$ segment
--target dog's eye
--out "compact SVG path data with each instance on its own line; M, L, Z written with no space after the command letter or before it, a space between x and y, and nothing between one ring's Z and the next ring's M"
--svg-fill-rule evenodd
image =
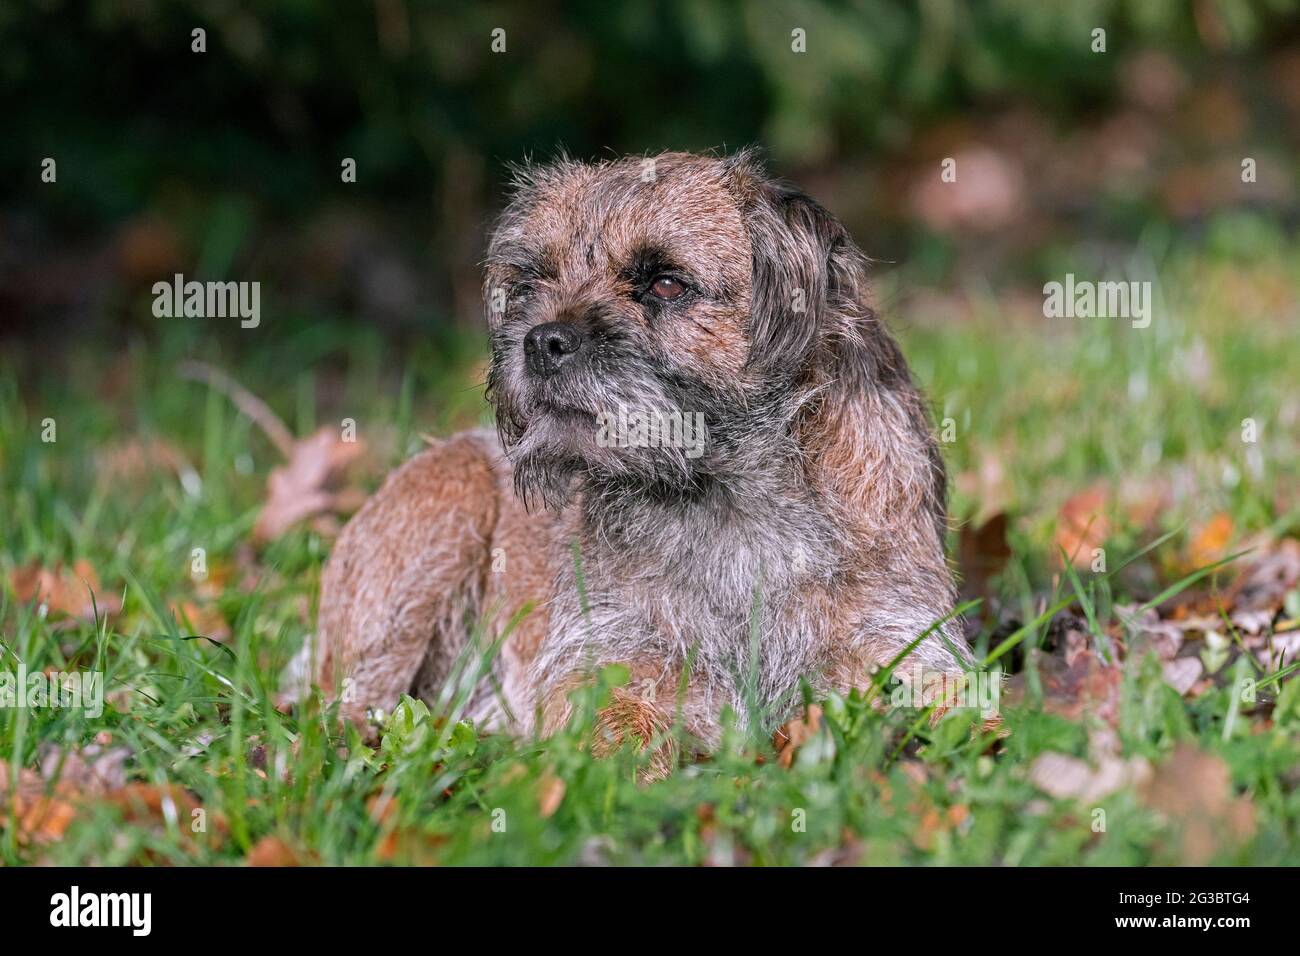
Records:
M667 301L675 300L685 293L686 287L682 282L670 276L664 275L656 278L650 285L650 292L658 298Z

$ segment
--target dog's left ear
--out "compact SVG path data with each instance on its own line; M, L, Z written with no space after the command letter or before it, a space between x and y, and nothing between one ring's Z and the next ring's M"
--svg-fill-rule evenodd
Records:
M794 372L807 366L816 349L846 335L856 339L856 320L875 320L864 304L866 259L841 223L819 203L790 186L769 178L748 151L726 160L727 179L743 210L753 255L751 294L751 361L764 363L774 370Z

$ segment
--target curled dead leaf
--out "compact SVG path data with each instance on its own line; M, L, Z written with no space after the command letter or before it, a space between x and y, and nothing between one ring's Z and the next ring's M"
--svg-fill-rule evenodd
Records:
M1276 612L1283 609L1288 593L1300 586L1300 539L1286 538L1277 542L1268 542L1243 559L1245 563L1240 575L1230 589L1228 601L1236 614L1247 611Z
M294 442L288 462L273 469L268 478L266 503L254 528L253 539L263 544L275 539L303 520L357 506L358 496L343 487L349 469L363 455L365 446L361 440L345 441L337 428L324 425L312 435Z
M1120 620L1126 622L1129 633L1128 653L1130 657L1139 657L1153 651L1161 661L1169 661L1175 658L1183 644L1186 628L1176 623L1161 620L1156 609L1145 609L1139 614L1137 605L1117 605L1115 610Z
M1090 649L1083 649L1074 653L1069 661L1062 655L1044 653L1032 648L1026 656L1037 669L1041 688L1043 710L1071 720L1078 720L1087 715L1095 715L1113 726L1118 720L1120 688L1123 670L1118 666L1107 664ZM1011 676L1003 696L1007 707L1018 707L1026 701L1027 684L1025 673Z
M772 745L777 752L779 765L789 770L798 751L803 744L815 736L820 729L822 711L819 705L813 704L808 707L805 714L789 721L775 732Z

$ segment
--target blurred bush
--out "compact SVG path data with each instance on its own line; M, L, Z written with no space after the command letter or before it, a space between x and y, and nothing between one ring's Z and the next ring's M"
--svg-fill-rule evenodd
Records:
M971 226L1008 229L1037 211L1138 222L1154 202L1174 216L1196 215L1212 162L1228 163L1194 127L1205 123L1284 151L1300 140L1300 33L1293 0L986 0L873 0L754 3L701 0L503 3L284 0L259 6L216 0L31 0L0 5L0 95L4 103L0 221L0 301L31 307L33 284L49 286L59 276L31 275L22 250L72 251L104 284L181 265L212 275L255 261L265 270L310 258L317 264L299 282L359 314L406 323L432 300L441 312L472 313L483 227L499 198L505 163L563 147L580 156L763 143L777 166L835 205L852 226L870 223L893 253L888 229L959 233ZM963 155L983 184L972 205L937 210L916 182L915 165ZM1168 144L1163 127L1191 144L1172 186L1157 163ZM69 246L69 236L112 235L108 252ZM59 160L58 189L40 187L40 158ZM341 158L357 159L358 182L340 183ZM190 51L194 28L206 29L206 53ZM1106 54L1092 50L1096 28L1106 30ZM1053 191L1043 203L1031 195L1043 179ZM804 31L805 53L791 49L795 30ZM491 49L496 29L504 30L505 52ZM1269 195L1290 201L1291 180ZM1051 157L1056 179L1037 170Z

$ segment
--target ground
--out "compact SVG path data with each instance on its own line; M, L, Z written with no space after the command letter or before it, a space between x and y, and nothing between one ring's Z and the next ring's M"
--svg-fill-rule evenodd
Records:
M1300 412L1296 331L1300 317L1300 249L1230 222L1193 239L1147 243L1135 254L1158 275L1153 320L1044 318L1039 288L996 294L978 282L927 290L902 269L882 275L877 295L931 401L953 479L952 557L963 573L977 657L1005 677L1001 724L955 709L935 723L925 709L890 706L894 684L882 673L877 708L861 696L823 701L775 740L730 733L718 753L647 785L635 747L599 760L590 753L591 713L622 675L607 671L567 731L543 743L483 734L448 712L403 704L378 750L341 735L317 703L279 712L280 672L312 628L320 569L340 519L387 469L435 435L482 420L482 341L471 331L398 348L328 319L267 315L257 345L210 345L201 319L60 346L57 362L18 349L0 357L0 671L104 671L104 712L45 707L0 708L0 859L7 863L747 863L1103 864L1300 863L1300 682L1291 679L1299 642ZM201 355L266 401L293 433L275 440L183 359Z

